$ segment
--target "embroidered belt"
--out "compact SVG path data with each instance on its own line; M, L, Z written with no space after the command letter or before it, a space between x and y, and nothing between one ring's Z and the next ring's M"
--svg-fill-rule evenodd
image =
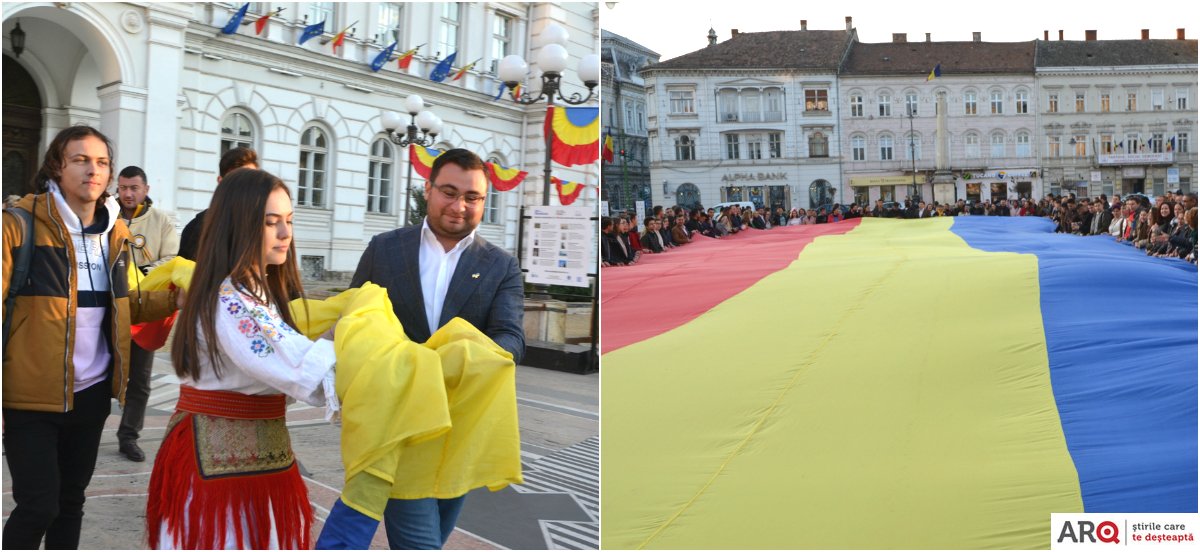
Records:
M189 386L180 386L180 396L176 406L177 410L198 414L246 420L284 418L286 414L286 396L281 394L265 395L249 395L227 391L200 390Z
M172 426L189 418L193 428L195 453L200 474L203 479L226 476L262 475L287 469L295 463L286 424L286 397L282 395L249 395L224 391L206 391L182 385L176 413L168 425Z

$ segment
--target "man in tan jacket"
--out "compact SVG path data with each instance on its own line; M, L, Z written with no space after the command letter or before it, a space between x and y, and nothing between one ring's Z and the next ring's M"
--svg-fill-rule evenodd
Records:
M175 257L179 247L179 236L177 232L175 218L171 213L155 207L152 200L148 195L150 189L145 172L138 166L127 166L118 175L118 199L121 210L121 219L125 221L132 236L127 246L134 264L144 274ZM130 343L130 374L125 406L117 433L119 452L131 461L140 462L145 461L145 454L136 442L143 427L145 411L149 395L154 352L141 347L135 340Z

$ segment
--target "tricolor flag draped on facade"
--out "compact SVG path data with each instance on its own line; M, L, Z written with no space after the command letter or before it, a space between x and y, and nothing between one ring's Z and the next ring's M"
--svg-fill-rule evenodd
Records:
M602 156L604 161L611 164L614 160L614 152L611 133L608 133L605 138Z
M443 153L441 150L426 147L414 144L410 144L409 159L412 164L414 170L425 179L430 178L433 163L435 159Z
M750 230L719 240L701 238L666 255L644 255L636 265L603 271L602 488L601 537L606 549L1048 549L1051 512L1197 512L1197 268L1180 260L1153 258L1104 236L1056 234L1052 222L1038 217L969 217L907 220L866 218L819 225ZM738 271L695 271L717 261ZM1159 299L1152 308L1139 299L1148 289Z
M551 177L551 180L554 185L558 195L561 205L570 205L575 201L586 186L585 184L563 180L556 177Z
M595 162L599 157L599 107L563 107L553 106L547 108L545 123L545 131L552 141L551 154L554 161L564 166L571 166Z
M507 191L513 189L525 179L528 174L527 172L512 168L507 168L493 162L485 162L485 171L494 189L498 191Z

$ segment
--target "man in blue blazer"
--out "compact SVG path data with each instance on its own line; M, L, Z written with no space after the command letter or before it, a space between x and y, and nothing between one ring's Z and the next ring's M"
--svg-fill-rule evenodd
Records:
M436 158L424 190L428 216L419 224L375 235L361 258L351 285L355 288L369 281L386 288L395 312L409 338L418 343L427 341L432 333L456 316L465 319L514 356L514 361L520 363L525 347L523 324L524 300L522 273L514 256L477 236L476 229L482 219L488 184L481 158L466 149L450 149ZM392 549L440 549L452 531L466 495L452 499L389 500L383 520Z

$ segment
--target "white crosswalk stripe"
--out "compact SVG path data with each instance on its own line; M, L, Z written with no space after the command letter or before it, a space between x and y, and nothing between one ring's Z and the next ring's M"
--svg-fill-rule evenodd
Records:
M589 522L572 522L545 520L541 522L543 534L549 549L595 549L599 547L599 488L597 478L599 471L599 437L591 437L581 442L526 464L524 471L524 484L513 486L519 492L557 492L570 494L593 521Z

